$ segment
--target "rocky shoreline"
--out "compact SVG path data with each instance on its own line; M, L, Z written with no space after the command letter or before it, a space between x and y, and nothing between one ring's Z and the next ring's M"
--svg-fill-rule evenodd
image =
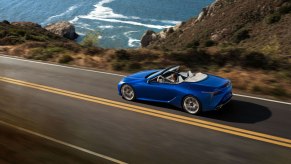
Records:
M5 24L10 24L15 26L22 27L40 28L44 29L48 31L61 37L68 38L66 39L74 40L79 37L75 30L75 26L69 22L65 21L62 21L51 24L48 25L43 27L40 25L36 23L32 22L11 22L4 20L3 22L7 23Z

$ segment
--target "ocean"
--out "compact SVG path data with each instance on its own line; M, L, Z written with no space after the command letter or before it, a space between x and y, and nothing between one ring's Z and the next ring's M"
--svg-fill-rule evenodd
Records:
M214 1L215 0L132 0L0 0L0 20L17 21L30 21L38 23L44 26L61 20L68 21L74 24L77 32L80 36L77 40L79 43L89 30L97 31L100 33L99 44L101 47L112 48L132 48L140 46L140 40L144 32L149 29L157 32L163 29L174 25L182 21L185 21L194 16L199 14L202 9Z

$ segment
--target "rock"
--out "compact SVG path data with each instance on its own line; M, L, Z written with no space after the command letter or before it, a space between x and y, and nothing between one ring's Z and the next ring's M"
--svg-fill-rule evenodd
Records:
M141 45L142 47L146 47L153 41L157 39L157 36L155 32L151 30L147 30L142 37L141 41Z
M224 38L225 37L230 34L230 30L226 28L225 28L220 31L218 31L214 33L212 33L210 39L213 41L217 42Z
M211 5L206 7L207 8L203 8L198 17L195 21L194 23L200 22L204 20L205 18L214 16L217 12L218 10L222 8L226 5L228 5L233 3L237 0L215 0Z
M167 35L168 35L167 30L166 28L165 30L160 32L157 34L158 38L162 39L166 39Z
M65 21L61 21L61 22L54 23L44 27L47 30L57 35L73 40L77 38L78 36L78 35L75 31L75 27L74 25L70 23Z
M141 42L141 46L143 47L147 47L152 42L158 40L163 40L167 38L168 36L176 31L178 31L185 23L186 22L182 22L178 24L173 27L171 27L164 29L160 32L156 33L156 32L150 30L146 31L142 37Z
M211 36L211 40L216 42L220 40L222 37L222 36L218 34L214 34Z
M208 8L203 8L201 13L199 15L197 19L196 18L196 22L200 22L206 17L208 10Z
M25 27L40 28L41 28L41 25L38 24L33 22L12 22L11 25Z
M174 32L175 31L173 27L171 27L167 29L166 32L167 33L169 34Z
M182 22L177 24L173 27L174 32L175 31L176 31L180 29L185 23L186 25L186 22Z

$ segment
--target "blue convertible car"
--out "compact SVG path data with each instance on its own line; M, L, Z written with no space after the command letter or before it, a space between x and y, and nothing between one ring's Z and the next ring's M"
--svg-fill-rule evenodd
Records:
M220 109L224 105L230 101L232 97L232 86L230 80L208 74L187 72L179 72L179 66L175 66L160 70L149 70L136 73L128 76L124 78L119 82L118 87L119 94L125 99L131 101L136 99L139 100L159 102L168 103L183 109L187 112L191 114L197 114L202 111L206 111Z

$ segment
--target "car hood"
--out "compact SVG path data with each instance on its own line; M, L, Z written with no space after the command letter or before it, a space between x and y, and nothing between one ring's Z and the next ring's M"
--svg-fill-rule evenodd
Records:
M216 88L220 88L227 84L230 81L227 79L216 76L208 74L207 78L204 79L204 80L196 82L191 83L194 84L207 87Z
M147 77L149 75L159 70L145 70L147 71L143 71L132 74L126 77L127 78L137 78L135 79L139 78L138 79L144 78L143 79Z

